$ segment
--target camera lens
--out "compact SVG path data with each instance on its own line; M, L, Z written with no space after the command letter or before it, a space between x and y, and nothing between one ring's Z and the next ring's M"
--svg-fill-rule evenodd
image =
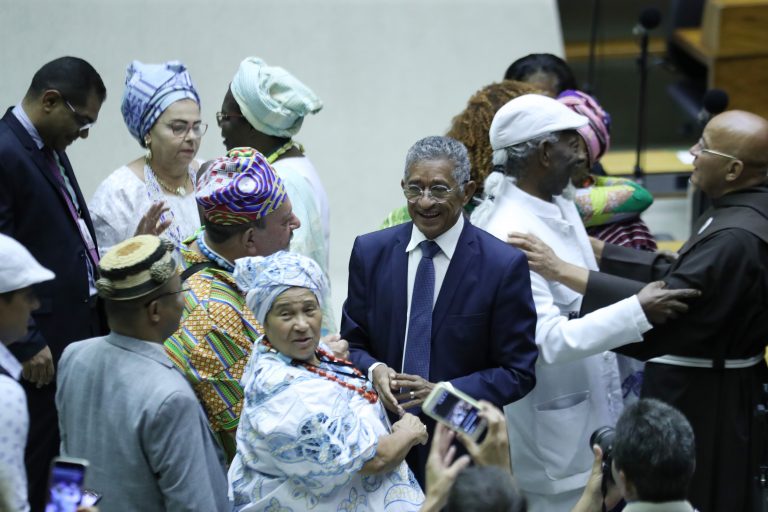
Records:
M615 432L613 428L608 426L604 426L595 430L590 437L589 446L599 445L603 453L604 458L610 455L610 453L612 446Z

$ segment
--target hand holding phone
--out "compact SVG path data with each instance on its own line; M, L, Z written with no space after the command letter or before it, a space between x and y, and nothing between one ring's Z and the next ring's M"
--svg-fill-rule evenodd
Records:
M48 497L45 512L75 512L82 499L83 485L88 464L87 460L65 457L57 457L52 461L49 479Z
M423 412L457 432L465 435L474 442L485 432L487 425L486 420L480 416L481 405L472 398L456 389L448 382L439 382L433 389L424 401L422 408Z

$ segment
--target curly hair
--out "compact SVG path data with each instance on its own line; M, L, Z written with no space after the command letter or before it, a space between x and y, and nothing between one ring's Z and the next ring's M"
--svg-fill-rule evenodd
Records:
M482 185L486 177L492 170L492 150L489 138L489 129L494 116L499 109L509 101L521 95L541 92L531 85L515 81L506 80L488 85L477 91L469 100L466 109L453 118L450 129L446 135L459 141L465 145L469 154L471 179L477 183L479 195L482 191Z

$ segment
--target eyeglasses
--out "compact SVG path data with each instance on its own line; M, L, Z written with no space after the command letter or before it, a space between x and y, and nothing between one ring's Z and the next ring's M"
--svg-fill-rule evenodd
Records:
M730 159L741 161L741 159L732 155L722 152L710 149L705 146L705 142L702 138L692 147L690 151L692 155L697 156L701 153L707 153L719 156Z
M190 291L190 288L186 287L182 287L180 290L168 292L165 292L156 296L144 304L144 307L147 307L153 302L167 296L178 295L176 294L184 293Z
M95 123L95 121L92 121L89 117L82 114L78 113L68 100L62 96L61 96L65 103L72 113L76 123L79 125L79 131L82 132L88 131Z
M224 121L228 121L231 118L244 118L243 114L229 113L217 112L216 114L216 118L218 126L221 127L221 125Z
M198 121L193 123L189 123L182 121L176 121L166 124L171 130L175 137L184 137L190 132L197 137L202 137L206 132L209 124Z
M444 185L436 185L432 186L427 189L423 189L416 185L409 185L403 188L403 193L409 203L415 203L424 195L437 203L442 203L448 200L452 194L458 190L461 190L464 184L463 183L454 188L450 188Z

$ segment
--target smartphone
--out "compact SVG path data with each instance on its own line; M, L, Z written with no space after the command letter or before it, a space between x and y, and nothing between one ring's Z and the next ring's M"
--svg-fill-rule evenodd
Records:
M88 460L66 457L57 457L52 461L49 480L48 497L45 512L75 512L83 498L83 485L88 464Z
M90 489L83 489L82 494L82 499L80 505L83 506L89 507L97 505L101 499L102 495L95 491Z
M422 405L422 411L439 422L443 423L453 430L464 433L475 441L484 433L487 427L486 421L479 416L480 410L479 403L467 395L456 389L448 382L440 382L435 386Z

